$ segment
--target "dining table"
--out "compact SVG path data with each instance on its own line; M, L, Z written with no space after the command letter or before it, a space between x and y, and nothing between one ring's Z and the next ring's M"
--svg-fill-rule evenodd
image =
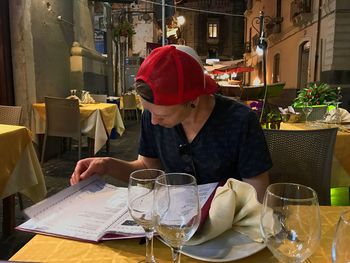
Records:
M145 246L139 239L129 239L105 241L98 243L91 243L43 235L36 235L15 254L9 260L18 261L43 262L116 262L120 263L127 262L139 262L145 259ZM331 262L331 247L336 225L341 212L349 210L350 206L320 206L321 222L321 239L320 244L314 253L310 257L308 262ZM258 252L235 261L245 263L253 262L276 263L278 261L266 247ZM172 262L170 248L165 245L156 238L154 239L154 254L157 262ZM204 262L185 255L181 255L181 262L185 263Z
M0 196L3 201L3 232L5 236L12 233L14 231L15 223L15 194L19 193L23 194L29 198L34 202L38 202L45 198L47 192L43 173L32 142L31 132L25 126L8 125L0 124Z
M110 135L113 128L115 128L117 132L120 136L124 133L125 127L118 107L116 104L108 103L94 103L86 104L83 103L79 104L81 125L83 133L88 135L88 137L94 139L94 154L96 154L104 145L107 141ZM45 122L46 116L45 107L45 103L35 103L32 106L31 127L32 132L36 135L45 133ZM38 143L38 138L34 137L35 142Z
M350 155L350 131L347 127L340 125L338 130L335 144L333 157L331 177L331 187L350 187L350 161L349 163ZM292 123L286 122L282 122L279 129L286 130L299 130L316 129L320 129L330 127L337 127L334 125L329 125L321 123L313 122L308 123L302 122Z

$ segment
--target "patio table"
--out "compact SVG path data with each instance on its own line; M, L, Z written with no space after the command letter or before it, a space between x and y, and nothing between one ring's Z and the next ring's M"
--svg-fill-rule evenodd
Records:
M31 141L31 133L26 127L20 126L0 124L0 196L4 205L3 232L5 236L13 232L15 224L15 200L14 195L19 192L25 195L34 202L38 202L44 198L46 194L46 187L44 177L35 150Z
M139 262L145 259L145 244L139 244L139 239L117 240L104 242L96 244L40 235L37 235L31 240L13 256L10 260L19 261L44 262L124 262ZM338 207L320 206L321 214L322 236L320 245L315 252L309 259L313 262L331 262L331 247L335 229L340 213L350 208L349 206L343 207ZM278 262L267 248L265 248L259 252L243 259L233 262L240 262L244 263L253 262L275 263ZM172 262L170 248L161 243L159 240L155 239L154 244L154 251L155 257L158 262ZM180 261L184 263L197 262L201 261L182 255Z
M115 128L119 135L122 135L125 130L124 124L118 108L116 104L106 103L95 103L91 104L80 104L80 114L82 126L82 131L87 134L90 138L94 138L94 154L96 154L103 146L107 142L108 137L111 133L112 128ZM45 103L36 103L32 105L33 109L31 119L31 129L34 134L45 134ZM37 139L35 138L35 139L37 143Z

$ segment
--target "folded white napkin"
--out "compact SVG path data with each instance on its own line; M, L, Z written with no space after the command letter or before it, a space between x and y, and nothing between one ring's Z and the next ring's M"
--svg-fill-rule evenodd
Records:
M262 239L260 231L260 216L262 205L257 199L257 194L254 187L247 183L233 179L228 179L225 185L217 189L209 210L209 215L202 228L198 230L194 236L185 245L197 245L214 238L225 232L226 230L231 229L246 235L253 240L257 242L262 242Z
M87 104L91 104L96 103L95 101L87 91L83 96L82 103Z
M339 110L340 121L343 122L350 122L350 113L345 109L341 108L337 109ZM336 109L332 109L329 113L329 116L327 116L326 121L326 122L330 122L335 121L337 117L336 114Z

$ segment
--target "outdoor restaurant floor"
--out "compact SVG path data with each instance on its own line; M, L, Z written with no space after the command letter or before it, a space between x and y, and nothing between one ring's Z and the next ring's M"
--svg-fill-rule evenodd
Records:
M50 196L69 186L69 179L75 166L77 153L76 151L72 151L66 153L59 158L49 160L43 165L43 169L46 181L47 190L48 192L47 196ZM122 137L110 141L110 152L108 155L104 148L96 155L101 156L110 156L127 160L134 160L137 156L139 130L140 126L138 122L134 121L125 121L126 130ZM14 234L5 238L2 237L2 224L0 224L0 260L7 260L18 250L32 238L35 234L32 234L16 230ZM348 188L339 188L335 189L332 189L332 205L349 205L349 193ZM16 223L17 225L21 223L25 220L21 212L17 201L16 208ZM33 203L23 195L24 207L29 207ZM107 177L106 182L118 184L117 180ZM0 202L0 221L2 221L2 202ZM83 153L83 157L88 157L84 155L87 151L84 149Z

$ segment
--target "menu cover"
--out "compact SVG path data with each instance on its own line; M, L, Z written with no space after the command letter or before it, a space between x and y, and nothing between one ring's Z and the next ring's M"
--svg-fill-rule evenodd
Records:
M42 234L94 242L105 240L142 237L145 235L142 227L136 224L128 213L127 202L127 194L128 189L124 187L117 187L106 183L101 177L96 175L67 188L48 198L24 210L24 214L30 219L19 226L15 229ZM204 207L205 203L210 200L210 196L217 186L217 183L199 185L200 207ZM202 216L208 216L207 212Z

